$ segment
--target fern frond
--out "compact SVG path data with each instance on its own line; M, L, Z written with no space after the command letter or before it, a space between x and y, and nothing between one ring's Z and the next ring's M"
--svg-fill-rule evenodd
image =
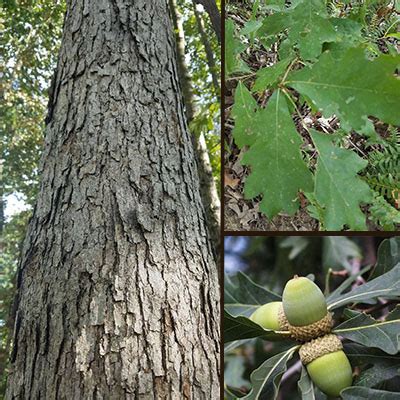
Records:
M372 204L369 209L370 214L370 218L374 223L378 224L386 231L391 231L396 230L396 225L400 225L400 211L395 208L386 201L384 197L379 194L379 192L373 192L374 199Z

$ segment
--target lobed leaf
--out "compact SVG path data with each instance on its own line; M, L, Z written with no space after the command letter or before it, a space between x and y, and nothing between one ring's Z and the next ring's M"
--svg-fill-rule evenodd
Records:
M228 76L235 73L240 72L249 72L250 70L246 64L240 57L240 53L245 50L246 46L239 41L235 36L235 26L232 20L227 19L225 22L225 69Z
M252 171L245 183L245 197L252 198L263 193L263 198L260 204L260 210L271 218L282 211L292 215L298 208L298 194L300 190L307 191L312 190L312 175L302 158L300 149L302 141L291 118L286 101L281 91L277 89L268 101L267 107L259 112L258 118L254 121L260 133L253 145L244 156L242 162L251 166Z
M339 38L334 26L328 18L326 10L325 2L318 0L302 0L290 8L282 12L275 13L264 20L263 25L259 31L260 34L271 35L275 35L287 29L288 42L293 46L297 45L301 57L305 60L313 60L321 54L323 43L337 41Z
M355 258L361 258L361 253L359 248L356 243L347 238L343 236L327 236L323 238L322 264L325 270L329 269L338 270L344 268L351 272L351 264L348 259Z
M367 59L363 48L351 48L340 57L335 56L328 51L322 54L318 61L313 65L292 73L288 75L286 84L311 100L314 105L326 116L336 115L340 118L342 127L346 130L364 131L370 124L368 117L373 116L389 124L400 125L400 114L398 110L400 102L400 80L395 77L394 73L400 62L400 56L380 55L372 61Z
M314 199L318 202L321 216L323 220L324 225L327 230L341 230L345 225L354 230L366 230L366 219L360 208L360 203L367 203L372 199L370 187L356 175L358 172L367 166L367 162L352 151L336 147L333 143L335 136L322 134L312 130L311 135L319 155L315 175L315 180Z
M235 100L232 109L232 116L236 122L232 133L236 143L239 148L252 145L256 140L260 134L259 126L255 122L257 115L258 106L255 100L244 84L243 85L240 81L235 91Z
M272 66L263 68L259 70L256 74L257 78L254 85L252 89L253 92L258 92L263 91L270 87L275 86L278 82L279 78L283 76L287 68L292 60L290 57L280 61Z
M386 239L381 243L378 249L377 260L376 266L372 272L371 277L374 278L382 275L391 270L395 265L400 263L400 237L393 237L395 238Z
M372 387L391 379L400 373L400 354L390 355L377 348L368 347L354 343L344 343L344 350L352 365L357 366L361 368L361 372L354 382L355 386L363 386Z

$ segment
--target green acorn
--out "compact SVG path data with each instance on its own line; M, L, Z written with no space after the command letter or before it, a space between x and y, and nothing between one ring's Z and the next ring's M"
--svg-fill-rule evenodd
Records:
M293 337L301 341L306 341L330 332L332 327L332 316L327 310L327 306L325 298L318 286L308 278L296 276L287 282L283 292L283 304L284 312L289 324L289 329Z
M277 331L288 331L288 325L283 309L282 302L270 302L259 307L250 317L251 320L266 329Z
M303 345L299 352L302 363L305 365L309 375L316 386L323 392L329 396L338 397L342 390L352 385L352 369L349 361L346 355L343 351L343 347L339 338L335 335L329 334L311 341Z

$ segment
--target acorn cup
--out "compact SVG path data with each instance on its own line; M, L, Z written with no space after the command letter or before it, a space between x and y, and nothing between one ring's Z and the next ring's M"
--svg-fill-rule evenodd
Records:
M288 331L288 323L283 310L282 302L271 302L261 306L250 316L250 320L251 320L266 329L277 331Z
M352 385L352 369L349 360L343 351L343 347L339 338L333 334L329 334L306 343L301 347L299 353L301 361L306 368L311 379L320 390L329 396L338 397L342 390Z
M308 278L296 276L287 282L283 292L283 309L288 322L288 328L294 338L300 341L306 341L326 334L330 332L332 328L332 315L327 310L327 306L325 298L318 286Z

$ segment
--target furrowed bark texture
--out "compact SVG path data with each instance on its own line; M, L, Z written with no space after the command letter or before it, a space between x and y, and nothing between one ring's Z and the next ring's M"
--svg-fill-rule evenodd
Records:
M6 398L13 399L219 399L219 299L217 271L205 225L205 217L199 194L199 184L191 140L185 122L178 82L174 39L166 1L94 0L68 2L62 45L48 119L45 148L42 163L42 184L36 208L28 230L18 275L18 300L11 371Z

